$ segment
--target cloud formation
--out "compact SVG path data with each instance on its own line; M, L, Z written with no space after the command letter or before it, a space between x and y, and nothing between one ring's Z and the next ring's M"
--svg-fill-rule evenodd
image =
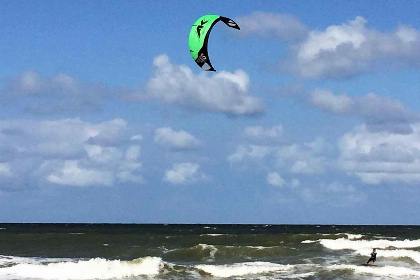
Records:
M293 43L294 42L300 41L306 38L308 30L294 15L278 14L266 12L255 12L250 15L237 18L235 20L241 28L241 32L237 35L244 36L256 36L270 39L274 38Z
M316 138L314 141L301 144L284 144L279 141L263 144L253 144L254 138L257 134L260 138L257 140L264 140L269 139L274 135L276 139L282 132L282 126L272 126L274 127L265 129L258 127L248 127L244 130L244 134L251 136L251 143L241 143L236 146L236 150L228 157L228 161L233 165L253 165L257 164L260 167L267 166L265 167L271 169L274 167L282 171L297 174L317 174L326 172L327 160L325 153L327 153L327 146L325 142L322 138Z
M172 149L181 150L189 150L197 148L200 144L200 141L194 137L194 136L187 132L182 130L178 131L174 131L171 127L164 127L156 129L154 139L155 142L168 147Z
M173 167L165 172L165 175L163 180L171 184L178 185L183 185L190 184L205 180L207 176L203 172L199 171L200 165L196 163L175 163Z
M111 100L122 102L149 102L155 100L165 103L175 105L191 111L213 112L225 114L229 116L256 116L264 113L264 105L261 99L252 96L249 89L249 76L242 70L237 70L233 73L222 71L210 75L206 73L195 74L187 66L171 64L168 55L159 55L153 60L154 74L145 85L141 85L135 90L122 87L118 88L110 88L98 83L85 82L64 73L49 77L45 77L34 71L23 71L19 76L6 79L0 93L0 105L11 104L17 108L23 107L32 114L71 114L101 109L105 102Z
M273 186L277 187L281 187L285 184L285 180L276 172L271 172L267 174L267 183Z
M98 110L102 105L105 99L111 98L111 90L100 84L89 82L84 82L78 79L65 74L60 74L49 77L45 77L34 71L24 71L19 76L10 78L5 80L4 88L0 93L0 102L8 104L16 102L25 108L29 112L37 114L65 114L79 112L89 110Z
M280 61L279 65L281 70L294 73L301 77L312 78L341 78L372 71L374 67L385 70L389 70L390 64L396 67L407 66L420 66L420 32L412 27L406 26L399 26L396 31L390 33L386 33L371 29L366 27L367 20L359 16L353 20L339 25L333 25L328 27L323 31L311 30L307 38L292 48L290 56L288 59ZM385 63L386 67L381 67L381 63Z
M420 67L420 31L410 26L400 25L392 32L383 32L367 27L367 20L360 16L343 24L329 26L322 30L310 30L295 17L290 15L265 12L255 12L250 15L236 18L241 28L240 36L250 36L277 39L286 43L290 49L288 55L279 59L277 66L280 71L306 78L329 78L338 79L372 71L383 70L387 71L391 68Z
M279 167L288 169L289 172L296 174L316 174L325 173L327 166L327 147L325 142L322 138L318 138L314 140L314 141L302 144L283 145L277 150L276 155L276 162Z
M247 139L248 140L254 143L261 144L278 144L280 143L283 132L283 128L281 125L277 125L270 128L265 128L261 126L250 126L246 127L244 131L244 135Z
M416 123L411 125L413 133L409 134L397 134L386 131L378 132L372 132L364 125L359 126L352 131L345 134L339 141L340 155L340 159L342 167L348 173L356 175L364 182L369 184L390 183L394 182L415 183L420 182L420 123Z
M330 91L317 89L309 93L309 99L311 104L326 111L341 114L350 114L360 117L364 120L371 131L387 131L395 133L404 134L411 133L412 131L410 124L414 123L420 120L420 116L418 113L410 111L401 103L388 97L372 93L362 96L350 96L345 94L335 95Z
M149 81L145 89L131 92L127 99L133 101L143 102L147 100L158 100L164 103L176 105L189 110L209 112L216 112L223 113L229 116L256 115L263 113L263 104L261 99L251 96L249 89L249 77L243 70L237 70L233 73L223 71L209 75L206 73L195 74L186 66L172 64L167 55L160 55L155 58L153 63L154 67L154 75Z
M30 183L34 185L42 185L48 183L55 185L62 185L78 187L101 186L112 186L118 183L140 183L144 181L141 172L140 147L138 138L132 138L134 132L130 130L126 121L120 119L94 124L84 122L78 119L65 119L54 121L48 121L6 120L0 121L0 150L6 151L1 159L0 172L0 189L7 189L20 188Z
M317 204L325 203L337 207L344 207L360 203L366 201L367 195L363 191L358 189L352 185L340 183L341 182L334 182L330 183L322 183L318 185L312 185L311 187L303 186L298 186L293 189L296 194L304 200L309 203L319 203Z

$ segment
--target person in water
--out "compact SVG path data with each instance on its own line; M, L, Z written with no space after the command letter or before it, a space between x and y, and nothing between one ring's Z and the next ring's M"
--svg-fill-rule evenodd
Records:
M371 256L367 262L368 265L372 260L373 264L376 260L376 256L377 254L376 252L376 248L373 248L373 250L371 254Z

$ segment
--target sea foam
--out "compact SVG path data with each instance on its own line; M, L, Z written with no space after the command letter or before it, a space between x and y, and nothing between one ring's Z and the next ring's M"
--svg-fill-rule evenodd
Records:
M395 258L406 258L404 257L410 258L416 262L420 264L420 252L416 251L406 250L380 250L380 255L384 257Z
M356 273L360 274L364 274L384 276L390 277L413 276L420 276L420 271L419 271L404 267L387 266L379 267L360 266L352 265L333 265L329 267L329 268L333 270L341 270L346 269L354 271Z
M415 248L420 247L420 239L416 240L405 240L401 241L393 240L350 240L342 238L336 240L330 239L323 239L319 240L320 244L329 249L334 250L352 250L361 255L369 255L373 247L378 249L378 256L393 258L400 258L407 257L413 259L415 262L420 263L420 252L412 250L405 250L408 248Z
M378 240L351 240L343 238L337 239L321 239L320 242L323 246L333 250L351 249L356 251L375 248L380 249L384 249L392 247L397 248L413 248L420 247L420 239L414 240L405 240L401 241L395 240L386 240L382 239Z
M206 244L200 244L196 246L200 247L203 250L209 250L210 258L213 259L215 258L215 254L219 251L218 250L215 246Z
M242 276L250 274L256 274L272 272L281 271L285 271L290 270L295 267L291 265L284 265L267 262L248 262L244 263L239 263L227 265L198 265L194 267L205 272L212 275L212 276L224 278Z
M88 260L68 261L44 264L22 263L8 267L0 268L0 277L22 278L57 279L106 279L145 275L149 276L157 275L164 264L160 258L154 257L145 257L129 261L109 260L98 258Z

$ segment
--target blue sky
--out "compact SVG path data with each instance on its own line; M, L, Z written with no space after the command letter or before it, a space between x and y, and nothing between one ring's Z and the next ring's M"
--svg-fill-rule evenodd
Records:
M420 85L420 4L416 1L386 1L380 4L367 1L204 1L36 1L0 1L0 8L0 217L0 222L74 222L167 223L416 224L420 224L420 100L418 96ZM209 55L217 73L206 73L196 65L188 51L188 34L194 21L204 14L218 14L234 19L241 28L239 32L219 22L213 29L209 41Z

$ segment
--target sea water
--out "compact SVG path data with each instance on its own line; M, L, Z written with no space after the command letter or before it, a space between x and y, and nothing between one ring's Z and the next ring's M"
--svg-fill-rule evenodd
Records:
M420 226L350 226L328 225L173 225L155 224L137 225L111 224L0 224L0 279L165 279L420 279ZM377 248L377 266L362 266L369 258L372 248Z

